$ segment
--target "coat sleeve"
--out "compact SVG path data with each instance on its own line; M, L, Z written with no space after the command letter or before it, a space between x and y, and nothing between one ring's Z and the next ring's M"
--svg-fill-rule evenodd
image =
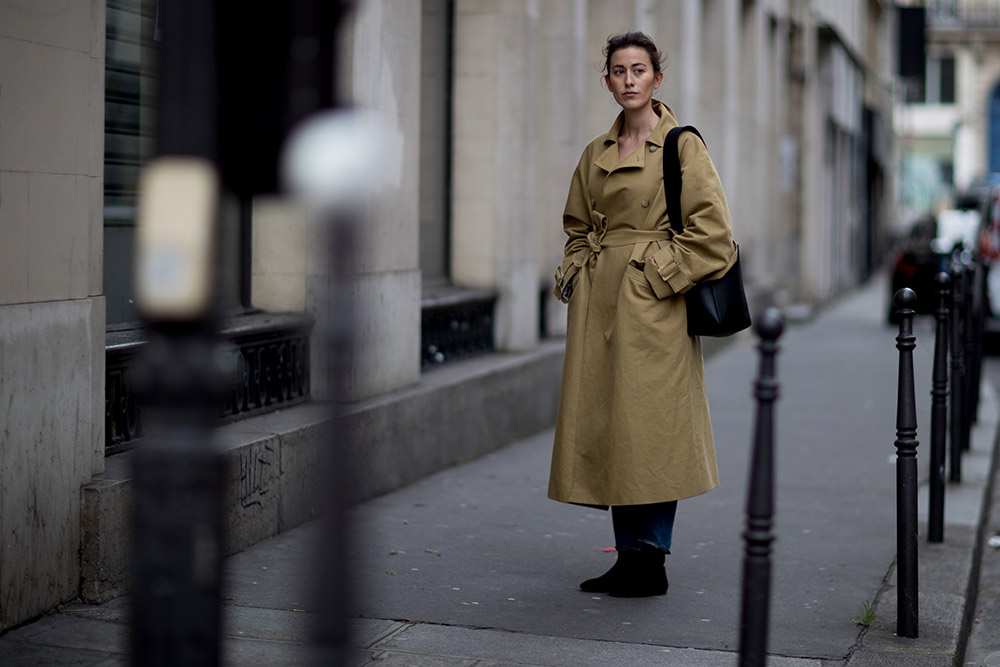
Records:
M661 298L684 293L700 281L726 269L736 260L730 213L718 173L703 142L694 133L686 132L681 135L679 145L682 182L680 207L684 220L683 232L660 244L660 248L646 258L644 271L655 293Z
M562 301L567 303L572 290L572 283L587 257L589 245L586 237L590 229L589 211L586 176L590 161L588 148L583 154L573 175L563 215L563 228L568 238L565 244L563 263L556 269L554 295Z

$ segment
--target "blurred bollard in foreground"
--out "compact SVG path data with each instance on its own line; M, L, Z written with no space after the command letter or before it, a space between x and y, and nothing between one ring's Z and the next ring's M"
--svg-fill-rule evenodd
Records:
M330 397L334 411L329 441L321 452L322 489L320 498L323 524L316 557L314 593L317 607L316 639L321 649L320 658L323 665L348 665L351 589L350 564L346 559L352 534L346 510L355 499L354 441L346 420L355 370L354 360L357 338L356 327L358 306L354 264L358 249L358 226L364 222L362 210L372 182L377 181L385 129L376 117L359 112L340 110L321 114L302 124L290 138L283 161L283 177L288 190L305 201L327 226L332 271L324 335L327 344Z
M278 157L290 131L317 111L333 106L335 41L339 22L353 3L348 0L292 0L249 8L237 0L176 0L158 5L158 33L163 34L158 67L157 158L143 170L137 240L137 303L151 331L146 364L136 371L144 378L146 441L136 457L132 605L132 662L136 665L217 665L220 661L220 596L223 460L212 444L211 430L221 401L213 335L218 328L215 300L218 202L222 189L244 199L278 191ZM349 536L344 527L350 446L346 440L328 443L333 453L319 484L331 494L322 510L328 523L323 564L315 569L313 590L318 590L320 665L342 665L348 648L346 566L343 561ZM332 319L346 332L353 326L352 309L334 305ZM337 334L339 367L350 363L350 335ZM346 175L339 172L322 174L329 184ZM341 255L351 256L351 240L347 238ZM349 186L361 191L347 173Z
M755 384L755 396L757 403L747 501L747 521L744 533L745 547L743 574L739 667L764 667L767 660L771 567L771 551L774 502L774 404L778 397L778 383L776 373L777 342L785 327L779 309L769 308L757 322L756 329L759 337L760 360L758 378Z
M904 288L895 293L894 302L899 312L900 332L896 339L899 358L897 405L896 472L897 479L896 498L897 520L897 579L898 599L897 636L915 639L918 635L917 474L917 430L913 368L913 350L915 346L915 336L911 333L917 296L910 288Z
M220 178L216 162L216 4L197 0L177 0L163 6L159 21L167 38L161 46L157 123L157 157L145 167L141 176L136 251L135 301L150 334L136 373L137 390L143 395L145 440L133 461L134 490L131 604L131 662L138 667L178 665L208 667L220 664L220 603L223 459L212 443L211 431L221 397L221 372L215 357L215 266Z
M942 272L937 275L935 280L938 297L938 306L935 312L936 328L932 381L931 440L928 509L928 542L939 543L943 541L944 508L945 494L945 464L947 428L948 370L947 364L948 346L948 314L950 298L950 276Z
M356 227L364 223L363 212L378 172L374 162L381 154L378 142L381 137L362 124L355 113L341 109L334 80L338 69L335 59L339 51L336 41L341 23L354 4L354 0L295 0L291 5L293 37L288 40L292 54L311 54L307 63L290 62L287 83L293 100L317 100L320 107L334 107L303 116L299 107L288 110L297 119L281 148L277 174L283 191L305 203L326 233L330 278L324 312L319 314L319 333L325 349L327 383L332 412L331 421L319 455L318 498L320 533L312 561L310 584L314 622L312 630L316 665L339 667L350 664L352 594L350 564L347 559L353 535L348 518L348 507L355 499L354 439L345 422L354 378L358 305L354 263L358 252Z

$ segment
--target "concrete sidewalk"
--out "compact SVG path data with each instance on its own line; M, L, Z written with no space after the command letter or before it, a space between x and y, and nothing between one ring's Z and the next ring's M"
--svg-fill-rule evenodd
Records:
M753 409L751 386L758 359L750 336L714 355L706 365L722 483L718 490L680 503L672 555L666 560L671 589L665 597L631 600L579 592L579 581L603 572L615 558L609 513L548 502L545 496L552 432L548 431L359 506L353 515L360 534L345 546L356 566L356 665L528 665L557 667L654 665L694 667L737 664L745 488ZM874 281L808 322L787 327L778 362L781 396L777 405L777 487L769 665L782 667L953 665L963 652L974 603L978 559L997 424L997 395L986 383L971 452L964 457L964 483L948 487L944 545L920 544L920 639L895 638L895 483L894 456L897 355L893 330L884 325L885 284ZM320 524L313 523L259 544L227 560L225 664L237 665L312 664L308 636L312 608L309 586ZM0 665L124 665L127 603L121 599L99 606L75 605L0 637ZM925 481L928 456L932 322L920 321L915 356L921 478ZM854 621L864 602L875 606L875 621L865 630Z

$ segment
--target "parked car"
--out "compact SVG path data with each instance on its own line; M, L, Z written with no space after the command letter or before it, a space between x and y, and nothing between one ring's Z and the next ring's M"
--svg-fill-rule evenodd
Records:
M996 319L1000 314L1000 186L994 186L983 203L981 209L981 215L976 237L977 243L975 250L977 258L981 261L986 272L986 302L987 314Z
M887 317L890 323L899 323L892 300L896 292L904 287L908 287L916 292L917 300L915 309L918 314L929 314L934 312L937 304L935 277L939 272L950 270L952 252L959 248L972 249L980 219L980 211L970 210L949 209L933 214L928 214L918 219L896 249L891 259L891 275Z

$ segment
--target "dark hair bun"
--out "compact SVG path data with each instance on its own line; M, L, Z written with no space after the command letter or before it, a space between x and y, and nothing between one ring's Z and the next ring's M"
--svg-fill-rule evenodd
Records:
M663 54L656 46L650 37L644 33L636 31L609 37L603 52L605 57L604 75L610 74L610 61L612 54L623 48L634 47L645 49L649 55L654 73L657 74L661 72L663 58Z

